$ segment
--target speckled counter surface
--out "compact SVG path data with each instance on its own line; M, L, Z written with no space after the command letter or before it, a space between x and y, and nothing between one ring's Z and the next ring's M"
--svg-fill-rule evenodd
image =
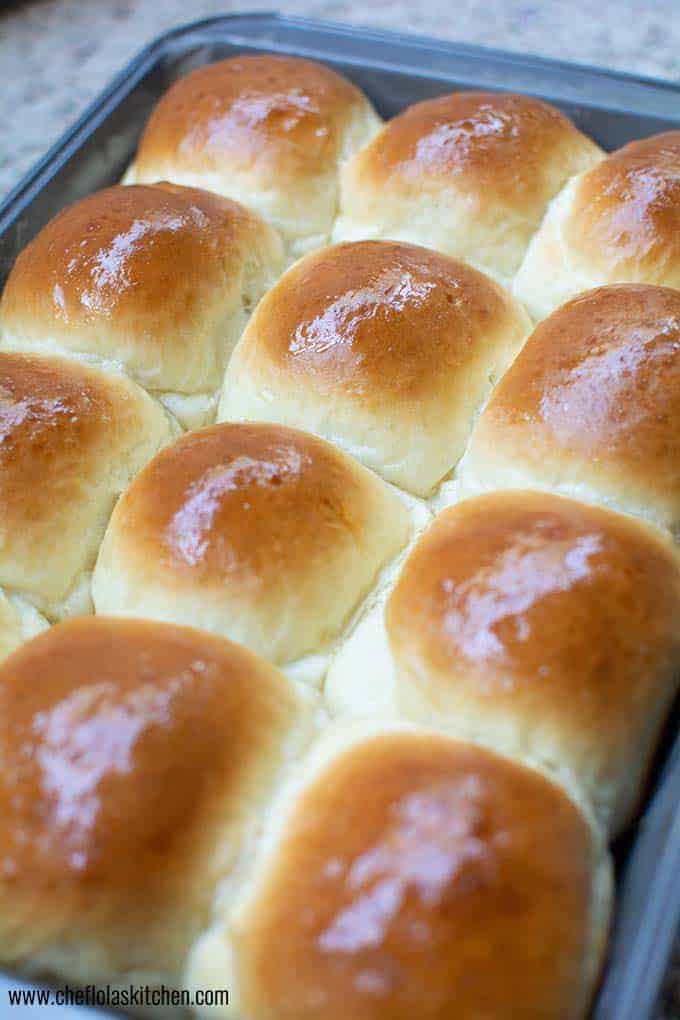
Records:
M275 7L299 15L405 30L671 78L680 78L680 0L504 0L346 0L302 0L250 3L245 0L89 0L49 0L4 5L0 0L0 196L7 191L126 61L156 35L181 22L230 11Z
M276 3L218 0L51 0L4 4L0 1L0 198L10 189L126 61L158 34L182 22L221 13L275 7L288 13L418 33L680 80L680 0L509 0L375 0L360 2L333 0L298 0ZM680 939L659 1015L664 1020L680 1020Z

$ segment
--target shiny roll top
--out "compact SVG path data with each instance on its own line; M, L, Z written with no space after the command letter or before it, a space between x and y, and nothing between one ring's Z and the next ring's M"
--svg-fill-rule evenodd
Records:
M619 282L642 283L680 287L680 131L672 131L631 143L609 155L603 162L572 180L551 205L540 229L534 238L515 282L515 291L536 319L540 319L577 293L596 286Z
M575 777L605 827L616 833L631 819L663 719L678 688L680 669L680 559L674 545L658 531L628 516L545 493L512 490L466 500L442 512L415 545L386 604L363 623L355 655L347 648L332 668L327 692L334 710L359 714L366 711L353 678L356 654L362 654L372 684L390 687L383 695L400 715L486 741L511 755L526 754L543 763L564 781Z
M389 1020L428 1020L505 1020L510 1002L514 1018L582 1017L601 965L610 909L611 879L608 857L587 807L532 767L423 728L396 726L331 728L311 746L313 701L247 650L200 631L148 621L92 617L57 625L10 656L0 668L0 956L3 966L69 983L229 990L229 1006L218 1015L247 1020Z
M262 419L300 427L334 441L391 482L424 496L454 465L464 449L475 413L520 347L531 325L520 305L494 281L461 262L421 247L386 240L340 244L309 255L291 268L261 301L229 363L218 415L221 420Z
M498 386L477 423L459 473L466 490L541 486L597 501L644 516L675 531L680 524L680 291L644 285L617 285L592 290L571 301L540 323Z
M144 131L134 163L126 179L141 183L164 179L204 188L245 203L280 230L293 255L325 243L332 227L338 203L338 173L340 165L371 138L381 121L362 92L346 79L322 64L286 56L262 54L236 57L198 68L174 84L158 103Z
M226 362L255 304L281 271L283 255L280 240L272 229L242 206L207 192L161 183L150 187L111 187L81 200L58 214L19 255L9 277L0 306L0 343L4 349L60 352L120 365L141 385L164 399L177 417L189 424L202 424L214 409Z
M510 94L457 93L415 104L384 127L362 91L328 68L297 58L259 54L202 66L174 84L153 112L124 185L97 192L55 216L17 259L0 302L0 964L65 982L230 989L224 1018L266 1020L583 1020L602 968L613 883L604 840L630 821L680 674L680 556L661 529L593 503L600 501L680 529L679 379L680 292L645 283L675 285L680 131L633 144L608 157L561 113L537 99ZM442 512L416 541L429 494L457 467L440 496L475 494ZM504 286L515 277L514 291L536 316L592 283L625 282L581 295L536 327ZM177 438L174 417L190 430L213 419L222 382L219 423Z
M0 586L26 599L52 619L90 610L89 577L115 500L133 476L174 434L164 409L122 374L106 373L76 361L59 357L0 352Z
M251 854L259 808L269 798L285 764L307 742L308 709L283 676L245 650L199 631L143 621L124 621L90 617L58 625L11 655L0 668L0 958L4 967L17 967L69 981L177 983L194 940L211 920L216 886L238 868L241 853Z
M334 239L393 238L422 244L468 261L506 282L516 273L529 242L551 200L571 176L594 165L604 153L555 108L532 97L508 93L458 92L415 104L388 122L343 170L340 211Z
M323 440L293 429L261 423L220 424L184 436L154 459L128 488L117 505L99 555L93 587L96 612L190 622L238 641L282 665L314 651L337 635L386 562L398 552L408 538L410 519L402 500L369 471Z
M610 875L600 840L575 804L541 774L477 746L460 743L432 733L397 729L344 742L325 737L270 828L256 873L229 926L233 944L233 981L236 1015L251 1020L455 1020L536 1020L549 1017L575 1020L584 1014L601 961L609 913Z

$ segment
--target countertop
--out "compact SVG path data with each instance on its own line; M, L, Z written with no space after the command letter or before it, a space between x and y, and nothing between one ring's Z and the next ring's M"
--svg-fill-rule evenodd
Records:
M9 190L127 60L159 33L183 22L222 13L275 7L288 13L418 33L680 80L680 0L600 0L447 0L365 0L356 3L333 0L296 0L274 4L219 0L51 0L4 4L0 1L0 198ZM659 1016L667 1020L680 1020L680 941Z
M670 78L680 79L680 0L551 0L425 0L420 4L407 0L295 0L278 3L217 0L51 0L4 5L0 0L0 68L3 72L0 93L0 196L7 192L124 63L157 34L187 20L238 10L274 8L301 15L409 31Z

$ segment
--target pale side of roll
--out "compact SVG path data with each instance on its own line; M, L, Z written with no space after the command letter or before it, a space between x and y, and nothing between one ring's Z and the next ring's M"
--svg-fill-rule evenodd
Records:
M539 229L532 239L514 282L514 291L536 320L542 319L566 301L591 288L614 283L640 283L680 288L680 131L671 131L633 142L614 152L596 166L583 169L552 202Z

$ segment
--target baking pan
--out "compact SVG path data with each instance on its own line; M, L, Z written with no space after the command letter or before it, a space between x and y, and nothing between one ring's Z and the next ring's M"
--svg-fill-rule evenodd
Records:
M265 51L296 54L328 63L356 82L368 94L383 117L390 117L410 103L459 88L502 89L530 93L550 101L562 109L606 150L680 124L680 85L475 47L260 13L214 18L176 29L156 40L130 63L0 206L0 287L19 251L61 207L119 179L131 158L145 121L158 99L174 80L201 64L244 51ZM615 924L607 968L591 1020L652 1020L680 921L680 742L677 707L664 736L637 825L614 846L617 867L618 895ZM94 1015L90 1010L40 1007L40 1016L54 1016L54 1020L86 1020ZM7 1003L6 988L18 982L0 977L0 1001ZM11 1011L18 1017L35 1015L28 1008Z

